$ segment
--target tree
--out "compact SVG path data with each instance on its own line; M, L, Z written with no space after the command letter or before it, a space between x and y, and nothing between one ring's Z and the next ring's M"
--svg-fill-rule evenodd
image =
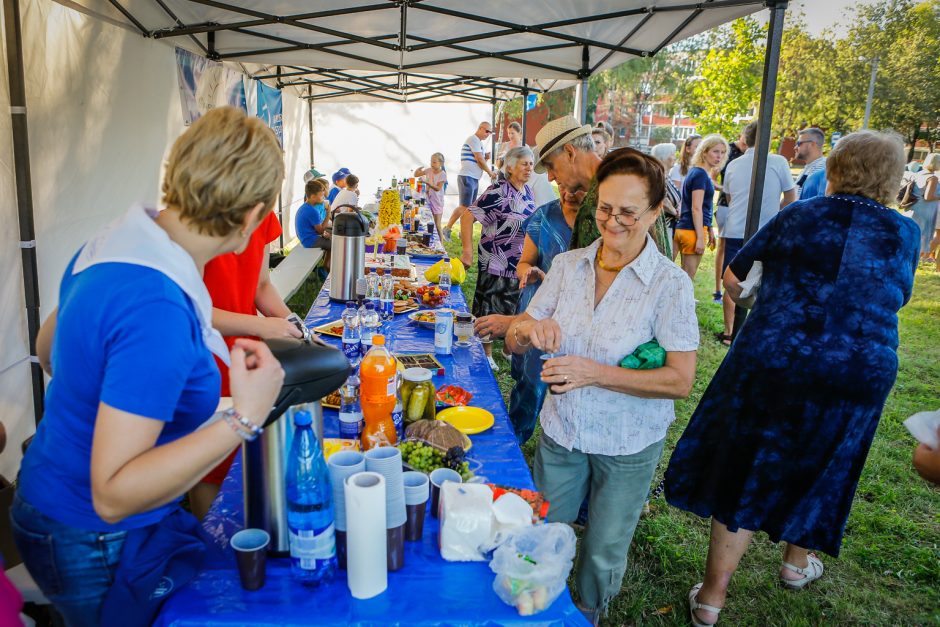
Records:
M858 19L850 31L849 40L852 44L847 53L867 60L878 57L878 70L870 124L872 128L892 129L900 133L911 145L910 157L912 158L914 145L925 127L929 140L934 129L940 128L940 72L937 68L940 61L940 0L929 0L915 4L910 0L883 0L877 4L858 8ZM865 102L862 97L862 106L856 117L860 126Z
M688 77L680 88L677 100L696 122L700 133L719 133L725 136L735 136L739 130L738 118L749 113L756 105L759 98L762 75L763 49L766 36L766 26L761 25L753 18L748 17L733 21L730 26L717 29L701 41L707 46L696 76Z

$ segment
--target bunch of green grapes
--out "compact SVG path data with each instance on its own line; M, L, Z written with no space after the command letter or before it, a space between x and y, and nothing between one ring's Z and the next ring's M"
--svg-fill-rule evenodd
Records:
M464 462L456 469L461 476L464 482L468 481L474 477L474 472L470 471L468 462Z
M428 473L437 468L444 466L443 457L440 451L431 446L418 442L404 442L399 445L403 461L416 470L422 472Z

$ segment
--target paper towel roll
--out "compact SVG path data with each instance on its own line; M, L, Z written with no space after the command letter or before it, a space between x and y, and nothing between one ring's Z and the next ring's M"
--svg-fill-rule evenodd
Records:
M359 599L371 598L383 592L387 587L386 522L386 508L385 479L381 474L373 472L363 472L348 477L345 482L346 515L347 529L347 573L348 585L353 597Z

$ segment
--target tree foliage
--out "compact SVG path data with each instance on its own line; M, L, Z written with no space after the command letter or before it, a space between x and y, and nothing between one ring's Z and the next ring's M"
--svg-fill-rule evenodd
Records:
M696 122L700 133L718 133L730 137L736 136L739 129L738 117L745 115L756 106L759 99L766 32L766 26L760 24L752 17L737 19L728 26L717 29L701 41L705 46L699 54L704 54L696 75L686 77L678 93L678 101Z

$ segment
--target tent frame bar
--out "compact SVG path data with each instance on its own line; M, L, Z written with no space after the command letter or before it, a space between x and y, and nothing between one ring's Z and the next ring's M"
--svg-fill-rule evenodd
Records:
M240 21L227 23L207 22L186 25L170 10L164 0L155 0L177 25L172 27L149 30L120 3L124 0L107 0L145 36L157 39L187 36L212 60L236 60L258 56L315 51L398 72L396 85L390 86L394 101L415 101L415 96L431 96L462 95L469 100L489 101L490 79L476 79L479 90L436 90L408 80L419 75L412 70L490 59L546 71L582 80L598 71L617 53L646 57L654 55L670 44L698 17L709 10L751 6L775 6L778 0L697 0L669 6L645 6L528 25L517 24L505 20L425 3L421 0L396 0L359 6L281 15L237 5L231 0L185 0L191 4L205 6L244 16ZM409 9L450 17L495 28L486 32L438 40L408 32L406 15ZM398 32L374 36L362 36L314 23L321 18L392 10L397 13ZM644 50L628 45L631 39L644 28L656 14L691 12L668 36L652 49ZM559 32L560 28L637 16L638 20L618 42L610 42ZM587 66L582 62L578 68L563 67L520 56L577 46L606 51L600 60ZM196 36L205 34L209 40L217 32L231 32L258 39L282 43L281 47L256 47L239 51L229 48L221 53L210 49ZM488 52L462 44L518 34L536 35L554 43ZM270 25L283 25L337 38L330 41L308 42L249 29ZM409 63L405 62L405 52L445 48L466 53L460 56ZM340 49L354 43L400 53L396 63ZM335 89L328 93L306 95L318 100L366 92L332 85ZM293 66L295 71L284 76L304 76L306 72L315 73L319 69ZM504 82L498 86L515 94L522 94L521 86ZM322 85L318 82L300 82L299 85ZM273 77L262 75L254 77L260 80ZM530 86L529 91L543 91Z

